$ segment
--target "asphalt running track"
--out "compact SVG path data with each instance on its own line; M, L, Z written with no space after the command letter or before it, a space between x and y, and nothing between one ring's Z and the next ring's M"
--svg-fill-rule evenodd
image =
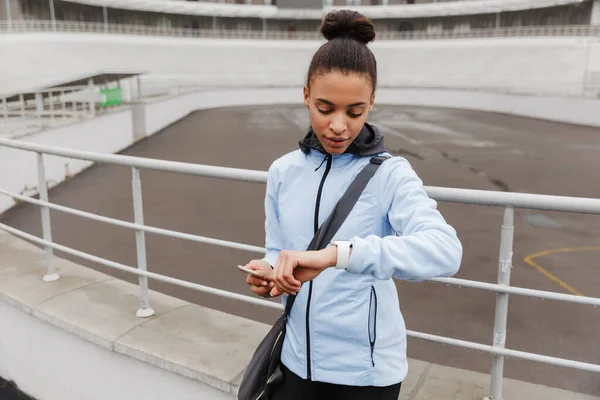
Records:
M600 129L490 113L444 109L377 106L369 119L385 133L388 150L409 160L426 185L600 198ZM296 147L308 124L306 109L300 106L263 106L199 111L121 153L129 155L266 171L272 160ZM145 221L149 225L260 246L264 245L263 184L245 183L142 170ZM517 210L515 214L515 247L511 282L516 286L600 297L600 217L566 213ZM506 347L510 348L600 364L600 309L520 296L510 296ZM492 344L495 298L492 292L427 283L397 282L399 294L408 329L488 344ZM148 270L219 288L249 294L242 275L234 266L257 256L254 254L147 234ZM456 227L464 246L463 264L457 277L488 282L496 282L502 208L443 203L438 206L448 221ZM51 190L50 201L107 216L133 221L130 169L100 164ZM53 238L56 242L135 267L136 263L134 232L52 211ZM504 376L600 396L600 377L596 374L526 361L507 359ZM409 357L489 373L492 355L409 338ZM150 287L206 306L266 322L274 322L277 312L151 281ZM20 204L0 217L2 222L40 236L40 213L35 206ZM135 283L137 278L67 256L65 257Z

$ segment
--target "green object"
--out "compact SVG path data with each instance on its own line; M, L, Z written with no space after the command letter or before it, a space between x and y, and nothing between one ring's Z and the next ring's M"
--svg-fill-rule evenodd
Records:
M118 88L111 88L101 89L100 92L101 97L100 98L100 107L105 107L115 105L119 105L123 103L122 89L117 87Z

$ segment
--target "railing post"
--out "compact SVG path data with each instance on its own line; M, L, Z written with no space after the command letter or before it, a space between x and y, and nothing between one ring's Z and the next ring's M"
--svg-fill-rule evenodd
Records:
M20 108L21 112L21 116L22 118L25 117L25 104L24 95L22 94L19 95Z
M2 123L2 129L3 131L7 131L9 130L8 125L8 106L6 98L3 98L2 101L2 110L3 108L2 116L3 114Z
M35 95L36 111L36 115L37 119L41 121L44 110L43 98L43 94L39 92L36 92Z
M89 111L92 117L96 116L96 112L95 105L96 107L95 101L94 82L92 78L88 79L88 92L87 92L89 103Z
M56 22L55 11L54 2L53 0L49 0L49 6L51 18L52 27L52 31L56 31Z
M51 91L49 92L48 93L49 109L51 125L54 125L54 97L52 91Z
M503 285L510 286L510 276L512 265L514 230L514 208L508 205L504 210L503 222L501 233L500 249L498 273L498 284ZM493 346L496 348L505 348L507 320L508 312L508 302L509 298L507 293L498 293L496 300L495 323L494 329ZM504 355L493 355L491 375L491 400L502 400L502 390L504 359Z
M590 39L588 36L585 40L584 57L583 69L581 91L581 97L586 97L586 94L588 82L589 61L590 55Z
M140 176L140 172L138 168L132 167L132 182L133 196L134 218L135 223L142 225L144 224L143 210L142 193ZM148 289L148 281L146 276L139 276L140 296L140 308L136 311L136 316L144 318L149 317L155 314L155 311L149 306ZM136 230L136 247L137 253L138 269L142 271L147 271L146 251L145 242L145 232L141 230Z
M107 33L109 29L108 28L108 14L107 7L103 7L103 18L104 28L104 32Z
M63 115L63 121L66 121L67 117L66 106L65 95L65 91L61 91L60 99L61 105L61 110Z
M43 158L43 154L38 152L37 154L38 174L38 178L39 196L41 201L48 202L48 195L44 161ZM45 255L46 273L43 277L43 281L48 282L52 282L57 280L61 277L55 272L53 262L53 249L49 246L45 246ZM50 215L49 208L46 206L41 206L42 227L43 237L44 241L52 242Z
M12 30L12 16L10 0L5 0L5 6L8 32L11 32Z

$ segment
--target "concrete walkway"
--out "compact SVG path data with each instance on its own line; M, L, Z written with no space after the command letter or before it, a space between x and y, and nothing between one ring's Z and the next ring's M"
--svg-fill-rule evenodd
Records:
M139 305L137 286L56 257L55 265L62 278L54 283L46 283L41 280L44 270L44 254L42 250L5 232L0 230L0 301L60 329L65 336L82 339L109 352L117 353L151 365L167 374L174 373L190 378L197 383L199 394L207 386L218 389L224 395L233 398L245 367L259 341L269 329L268 325L193 304L156 292L151 292L150 301L158 314L148 319L136 318L135 311ZM481 399L488 394L489 375L414 360L410 360L410 372L403 384L400 399L447 400L468 400ZM504 400L524 399L589 400L600 398L510 379L504 379ZM0 356L0 371L10 369L10 365L4 365ZM61 371L47 371L49 375ZM65 393L65 400L72 398ZM76 357L72 353L64 357ZM0 345L3 338L0 331ZM17 377L10 377L19 383Z

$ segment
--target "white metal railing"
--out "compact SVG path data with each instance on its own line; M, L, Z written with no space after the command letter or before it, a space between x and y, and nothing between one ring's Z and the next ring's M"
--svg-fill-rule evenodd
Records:
M95 88L88 85L73 86L38 90L34 93L26 94L22 93L17 96L10 96L11 102L5 97L0 97L0 133L16 134L27 133L36 130L58 126L88 117L93 117L98 113L102 113L102 109L96 109L96 99L97 93L93 92Z
M53 249L139 276L140 306L136 314L142 318L155 314L148 300L148 278L195 290L245 302L281 310L281 304L209 287L151 272L146 271L145 232L264 254L265 248L235 242L199 236L145 225L143 221L142 195L139 171L145 169L265 184L268 172L202 165L66 149L0 138L0 146L37 153L38 179L40 196L39 200L8 191L0 188L0 194L41 207L43 240L1 223L0 228L15 235L44 246L46 257L46 267L45 282L60 279L53 266ZM514 208L521 208L595 214L600 214L600 199L581 198L434 187L425 187L428 195L438 201L504 207L504 214L502 223L497 284L454 278L437 278L430 281L441 283L496 292L495 326L492 345L488 345L407 330L408 336L444 344L482 351L493 354L491 377L491 400L501 400L504 357L511 357L599 373L600 365L520 351L505 348L508 301L509 294L526 296L600 307L600 298L558 293L510 286L510 276L512 264L514 229ZM134 223L114 219L55 204L48 202L46 175L43 154L130 167L132 171L132 182L134 214ZM131 229L136 231L137 268L111 261L52 242L49 209Z
M11 21L0 21L0 33L53 32L96 33L152 36L187 37L231 39L260 39L283 40L324 40L319 31L311 31L269 30L264 24L262 29L253 30L243 29L200 29L124 24L93 22L34 20L15 20ZM394 31L378 30L377 35L377 40L409 40L508 37L565 36L590 37L600 37L600 25L560 25L556 26L494 27L479 29L450 29L435 31L420 30L416 31Z
M0 95L0 136L16 137L38 131L63 125L84 119L93 117L133 103L153 101L171 96L175 96L207 89L207 85L191 80L150 78L139 77L121 79L119 85L123 84L122 103L118 105L103 105L101 99L101 88L92 83L87 85L68 86L37 90L32 93L21 93L17 95Z

